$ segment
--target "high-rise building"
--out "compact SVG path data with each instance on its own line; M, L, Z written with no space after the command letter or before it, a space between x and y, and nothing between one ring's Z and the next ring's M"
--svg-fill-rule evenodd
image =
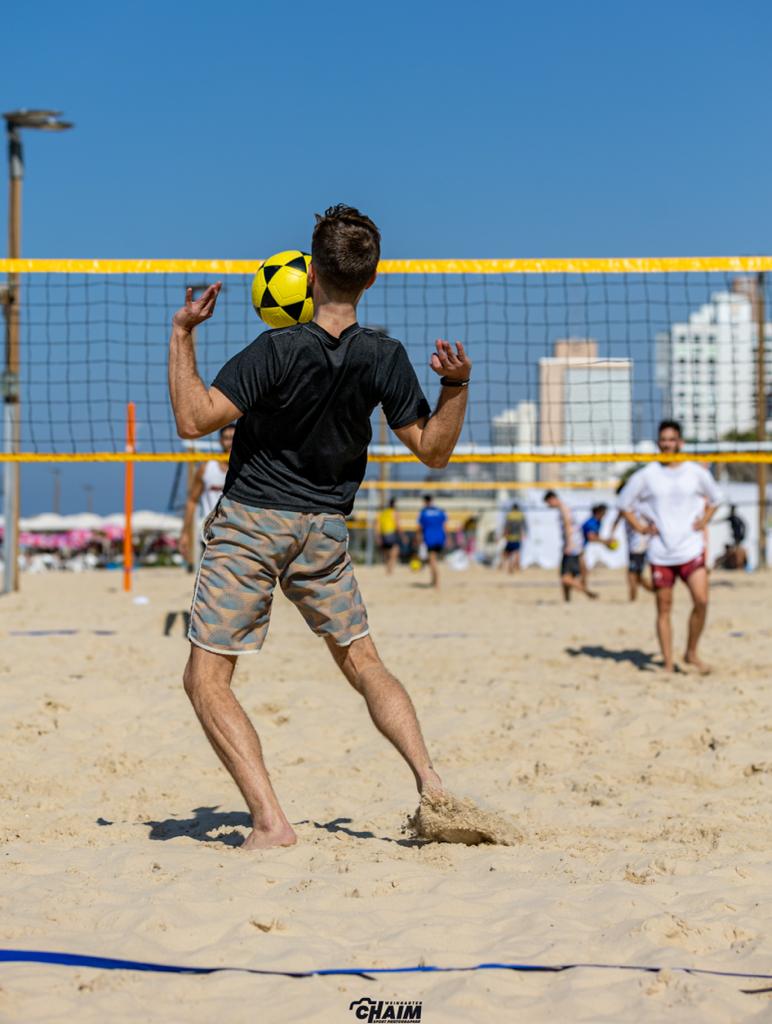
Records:
M590 339L563 339L555 342L553 356L539 359L540 392L540 444L561 451L569 450L588 453L620 449L633 450L632 413L632 361L624 358L599 358L597 341ZM585 481L613 475L619 470L619 463L541 464L541 479Z
M657 335L657 381L663 392L663 413L681 422L685 438L699 442L717 441L734 432L747 432L755 429L757 416L757 325L755 280L738 277L733 283L732 291L714 293L709 302L689 314L688 322L673 323L669 330ZM772 392L772 324L766 323L764 328L766 361L765 390L768 402Z
M506 409L494 417L491 423L491 442L493 446L524 453L533 452L537 442L537 408L534 402L521 401L513 408ZM495 463L495 480L514 480L532 483L536 478L535 463Z

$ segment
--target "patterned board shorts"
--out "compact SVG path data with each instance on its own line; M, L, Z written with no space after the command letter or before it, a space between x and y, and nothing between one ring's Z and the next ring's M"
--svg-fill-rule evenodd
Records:
M367 616L347 549L348 534L344 516L255 508L223 497L201 528L205 546L194 589L188 638L197 646L216 653L235 655L260 651L267 634L276 580L286 596L295 604L314 633L345 646L369 633Z

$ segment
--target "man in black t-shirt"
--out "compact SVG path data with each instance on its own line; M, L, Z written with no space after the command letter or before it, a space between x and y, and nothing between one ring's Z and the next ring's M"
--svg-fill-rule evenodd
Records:
M184 675L185 688L211 744L241 790L252 816L253 830L243 846L250 849L292 845L297 840L271 785L255 730L229 687L237 655L259 651L267 632L275 583L295 603L314 632L323 637L347 680L364 697L374 724L408 762L420 793L442 793L442 784L431 763L411 701L403 686L385 668L369 635L366 613L348 555L346 519L366 469L372 411L380 404L399 439L428 467L446 466L463 426L471 364L460 343L437 342L430 366L442 379L439 401L432 414L401 342L356 323L356 303L375 280L381 236L371 220L350 207L337 206L316 219L309 273L315 312L313 323L265 332L224 366L208 390L196 370L193 329L213 315L221 284L210 286L196 302L188 289L185 306L174 314L169 357L169 388L178 432L182 438L199 438L236 419L237 424L223 496L203 527L206 545L196 582L190 624L191 653Z

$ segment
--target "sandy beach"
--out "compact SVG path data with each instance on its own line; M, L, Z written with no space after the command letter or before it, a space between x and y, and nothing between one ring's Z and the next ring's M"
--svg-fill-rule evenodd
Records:
M241 798L208 746L181 686L187 647L182 628L193 578L175 570L142 570L129 597L116 573L25 576L21 594L0 600L0 768L0 945L174 963L287 970L496 962L639 964L772 973L772 615L772 575L716 574L703 653L716 669L707 677L658 671L651 598L628 605L622 573L597 572L600 600L562 603L554 574L534 570L513 578L489 571L445 572L437 595L406 568L389 580L379 568L358 573L378 648L413 696L436 764L451 791L508 816L524 838L510 847L418 843L404 827L417 802L411 773L371 725L362 701L338 674L325 648L280 594L265 650L238 665L235 688L258 728L275 785L300 839L298 847L250 855L237 849L249 827ZM0 968L0 1021L165 1021L294 1022L355 1020L350 1003L361 998L422 1001L422 1021L631 1021L725 1022L769 1019L772 995L742 993L766 983L665 971L659 974L583 969L554 974L488 972L293 979L230 973L182 976L4 963ZM676 594L677 651L682 647L688 602L683 586ZM170 612L177 612L170 636L163 632Z

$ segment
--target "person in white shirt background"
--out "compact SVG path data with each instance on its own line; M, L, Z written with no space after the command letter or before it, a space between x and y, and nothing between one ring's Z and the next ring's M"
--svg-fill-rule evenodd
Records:
M704 674L710 669L698 656L697 647L706 622L709 588L705 556L705 530L721 500L719 489L712 475L698 463L688 462L654 462L632 475L620 494L619 507L625 519L638 532L651 537L648 549L657 606L657 630L665 671L672 672L674 668L671 614L675 579L681 579L689 590L693 605L688 624L688 637L684 661ZM658 427L658 446L663 455L681 452L683 445L681 427L675 420L665 420ZM636 507L642 504L646 507L646 519L636 513Z
M619 511L611 529L611 537L615 534L621 521L624 525L627 545L628 559L628 569L627 573L629 598L631 602L636 600L639 586L649 591L653 591L653 586L643 573L647 559L647 551L651 534L640 532L633 528L621 511ZM632 510L636 518L643 523L648 521L645 515L645 507L637 502ZM617 496L621 493L629 478L629 475L617 488Z
M216 459L210 459L199 467L193 477L187 498L180 540L180 552L186 562L197 561L200 554L199 550L191 551L192 525L198 509L198 520L202 523L213 510L222 495L229 462ZM235 428L234 424L227 424L219 431L219 440L224 453L229 454L232 447Z

